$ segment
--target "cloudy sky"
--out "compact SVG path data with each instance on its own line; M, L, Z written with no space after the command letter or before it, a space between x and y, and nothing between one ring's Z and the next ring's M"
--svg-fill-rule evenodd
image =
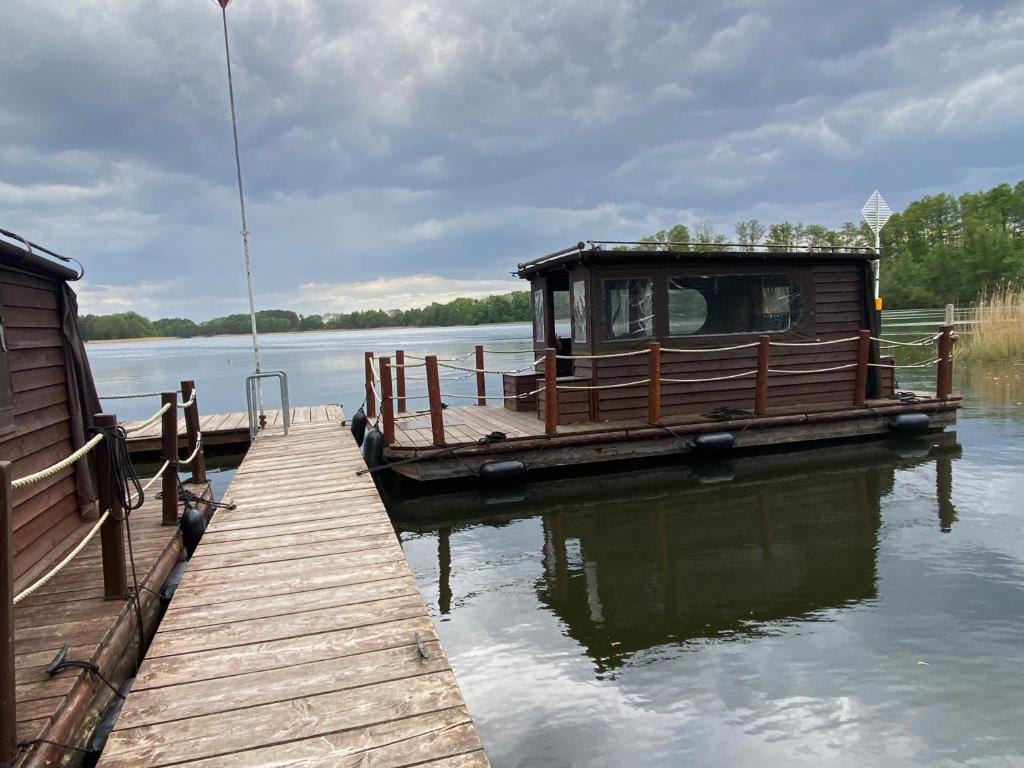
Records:
M229 18L258 305L307 312L402 306L519 288L508 273L518 261L588 238L632 238L708 216L726 233L739 218L803 220L835 225L852 218L876 186L896 209L925 193L975 190L1024 177L1024 2L753 0L518 0L233 0ZM208 0L3 0L0 63L0 225L85 262L89 274L79 288L84 312L137 310L150 316L183 315L200 319L246 308L219 7Z

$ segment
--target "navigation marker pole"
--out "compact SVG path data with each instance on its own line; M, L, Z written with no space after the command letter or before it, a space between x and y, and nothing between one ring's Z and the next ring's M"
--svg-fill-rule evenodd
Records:
M222 9L222 14L229 97L233 134L242 231L241 230L248 292L254 365L256 375L260 374L261 370L254 297L252 270L252 262L249 249L248 238L249 232L247 228L242 179L237 125L229 47L226 9L231 0L213 0ZM257 405L262 422L264 418L261 379L257 379Z
M880 294L880 234L881 230L892 215L892 211L878 190L876 189L868 199L861 211L861 215L875 234L875 250L877 258L875 264L875 304L876 310L882 310L882 300Z

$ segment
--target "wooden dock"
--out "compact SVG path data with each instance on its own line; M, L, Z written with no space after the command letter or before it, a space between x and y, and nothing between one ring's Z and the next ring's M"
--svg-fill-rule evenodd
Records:
M99 763L104 768L179 765L206 766L433 766L437 768L478 768L489 763L372 479L354 474L364 463L340 419L296 424L288 436L273 432L258 435L225 494L238 508L217 511L170 604Z
M246 448L250 442L248 415L245 411L202 415L199 426L205 447L217 446L222 447ZM296 425L309 423L342 422L344 418L341 406L337 404L300 406L290 408L291 424ZM161 422L156 422L145 429L130 434L128 440L129 449L133 454L161 451ZM281 409L266 410L268 428L275 429L283 424ZM179 417L178 424L179 447L186 447L186 431L184 417ZM142 422L128 422L124 425L128 430Z

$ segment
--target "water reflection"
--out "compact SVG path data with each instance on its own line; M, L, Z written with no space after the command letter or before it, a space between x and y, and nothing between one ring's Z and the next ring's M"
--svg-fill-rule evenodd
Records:
M437 538L437 609L443 617L453 613L452 573L461 570L458 537L453 548L453 532L506 526L523 518L539 520L539 573L531 581L538 603L558 616L564 632L592 659L599 676L634 662L645 651L663 646L756 637L794 620L812 620L824 610L848 608L877 597L876 560L881 522L881 499L891 492L897 470L932 463L935 467L936 528L949 532L957 518L952 499L952 460L960 454L954 433L919 441L863 445L741 459L726 464L666 467L551 482L498 491L498 501L522 500L495 506L493 496L471 492L411 500L392 506L403 532L433 535ZM469 518L451 521L452 510L461 510Z

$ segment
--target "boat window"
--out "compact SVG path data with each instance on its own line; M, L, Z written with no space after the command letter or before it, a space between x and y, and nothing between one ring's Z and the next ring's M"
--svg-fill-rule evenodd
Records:
M564 290L556 290L552 291L552 299L554 315L555 334L558 339L568 339L570 335L570 297L568 289Z
M575 280L572 285L573 342L584 343L587 341L587 323L586 304L585 281L581 280Z
M767 274L763 275L729 275L684 277L669 279L668 299L670 335L754 333L776 332L788 330L799 321L804 306L800 283L785 275Z
M613 340L650 337L653 333L653 284L651 279L612 279L603 281L604 326L606 339Z
M533 291L533 332L534 340L542 342L545 341L544 297L544 290L538 288Z

